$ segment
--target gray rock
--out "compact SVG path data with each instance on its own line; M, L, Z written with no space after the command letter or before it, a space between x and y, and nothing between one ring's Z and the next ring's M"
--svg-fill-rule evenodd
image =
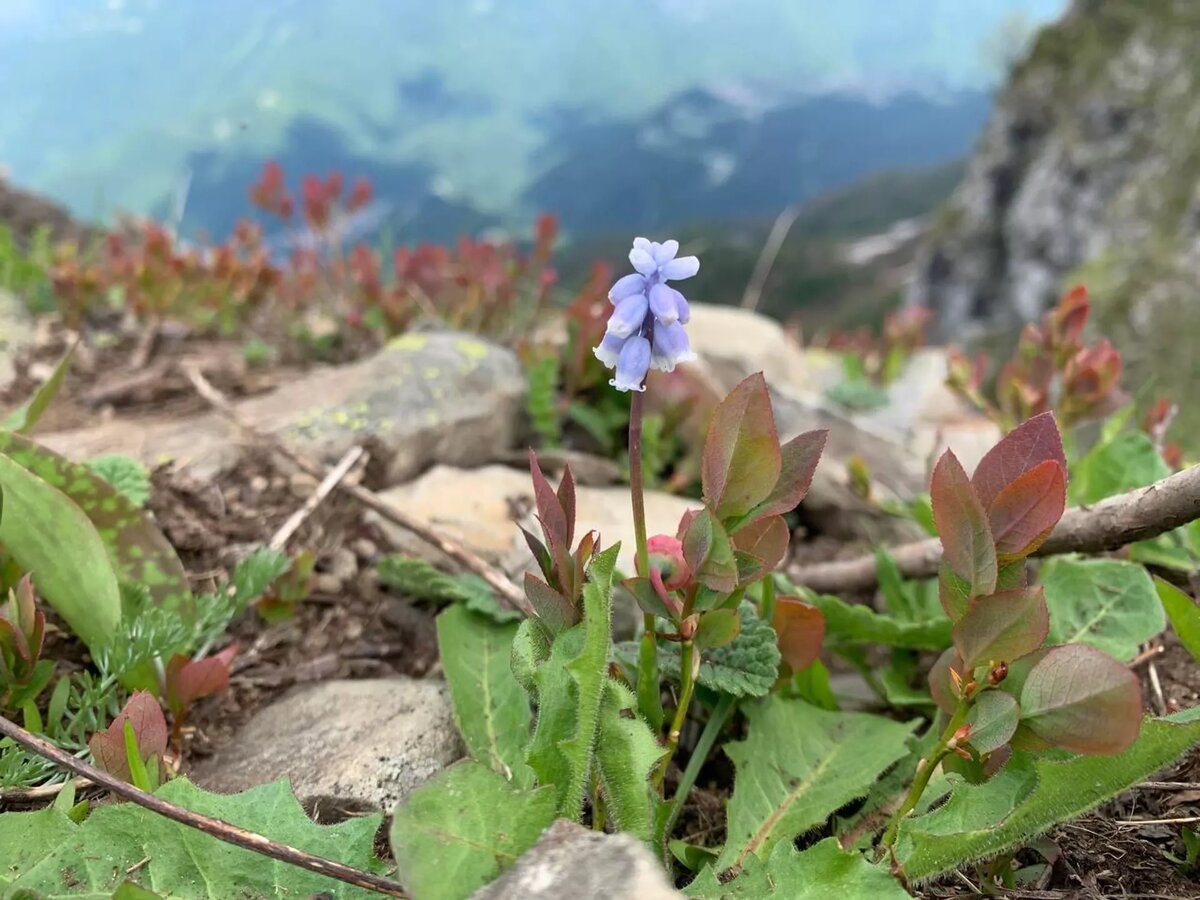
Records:
M443 681L401 678L327 681L294 690L254 716L221 752L200 765L192 774L193 781L215 792L233 793L286 776L303 804L349 811L390 811L404 796L465 753L454 722L448 690Z
M470 900L559 900L569 897L573 900L673 900L684 896L671 886L661 866L645 846L628 834L612 835L595 832L567 820L557 820L542 836L539 841L496 881L474 893Z
M33 342L35 331L33 319L21 298L7 291L0 290L0 389L7 387L15 376L14 360L18 353Z

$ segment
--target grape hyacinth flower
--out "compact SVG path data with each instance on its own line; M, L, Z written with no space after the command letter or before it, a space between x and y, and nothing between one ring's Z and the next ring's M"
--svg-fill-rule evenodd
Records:
M609 292L609 299L614 306L604 338L594 350L596 357L615 372L610 384L621 391L643 391L645 378L650 368L670 373L678 363L696 359L683 326L689 321L690 311L686 297L666 283L688 278L696 274L700 266L696 256L676 258L679 247L678 241L652 242L642 237L636 237L629 258L636 271L619 279Z

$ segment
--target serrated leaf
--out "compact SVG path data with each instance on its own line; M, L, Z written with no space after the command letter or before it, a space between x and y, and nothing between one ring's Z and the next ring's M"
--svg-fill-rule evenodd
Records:
M41 844L42 858L30 864L11 886L14 890L28 890L45 897L110 894L126 880L173 898L308 896L325 892L340 898L378 896L226 843L131 804L112 804L97 807L83 823L66 832L59 821L54 827L55 843ZM372 865L374 836L382 817L356 818L334 826L318 826L309 819L283 779L233 796L207 793L181 777L165 784L155 795L193 811L213 816L305 851L366 870ZM0 835L10 817L30 814L0 814Z
M1052 413L1044 413L1030 419L1018 426L1003 438L982 458L975 471L972 480L977 496L985 508L990 506L1000 492L1034 467L1048 460L1056 461L1066 472L1067 464L1058 427Z
M864 604L849 604L835 596L807 593L807 597L821 612L825 621L827 641L834 644L850 644L873 643L894 647L913 649L942 650L951 643L951 622L947 617L941 617L919 622L907 622L875 612Z
M1120 560L1071 557L1057 557L1044 564L1040 576L1050 613L1049 641L1054 644L1087 643L1123 661L1134 659L1141 644L1158 635L1166 626L1165 614L1151 578L1142 566Z
M501 625L469 611L463 605L452 605L436 617L440 657L450 689L456 723L472 758L496 771L519 787L530 787L534 779L524 760L532 722L528 695L514 677L510 664L513 642L518 626L513 623Z
M273 582L288 571L292 563L284 552L268 547L258 547L235 565L232 579L235 596L240 606L248 605L264 595Z
M451 574L443 572L424 560L397 554L382 558L376 566L377 577L388 587L416 599L437 602L461 602L470 610L502 623L517 621L522 618L521 613L500 605L491 589L482 578L472 573Z
M762 696L770 691L778 677L781 657L777 644L777 636L772 626L759 617L753 604L744 600L737 609L741 620L741 631L732 643L702 653L698 684L713 690L741 697ZM663 674L678 681L680 676L680 651L676 645L665 645L660 648L659 660Z
M967 718L970 729L967 742L980 754L991 753L1008 743L1016 729L1020 718L1020 712L1016 700L1009 694L993 690L983 692L974 701Z
M195 618L194 603L187 574L173 547L150 517L102 478L84 465L75 463L25 437L8 432L0 432L0 452L70 498L93 524L107 551L118 580L146 586L155 604L176 611L188 624Z
M925 880L980 859L991 858L1025 844L1058 823L1071 820L1155 774L1200 742L1200 721L1173 721L1147 718L1135 744L1116 756L1074 756L1064 760L1040 758L1021 765L1016 757L993 779L980 785L957 785L947 803L931 813L908 820L902 824L895 852L907 876L913 880Z
M1190 596L1158 576L1154 580L1157 592L1173 628L1182 643L1195 660L1200 661L1200 608Z
M1029 470L999 492L987 511L999 561L1003 563L1028 556L1046 540L1064 512L1066 503L1066 472L1057 461L1047 460Z
M726 753L736 766L734 790L728 806L727 841L715 868L719 871L743 866L752 856L767 857L777 843L786 842L817 825L850 800L864 795L882 771L909 752L906 743L916 723L899 723L871 714L823 711L800 700L787 699L776 695L742 707L750 721L746 740L726 745Z
M451 766L411 793L395 811L389 839L398 867L397 877L414 896L426 900L462 900L495 878L533 844L554 819L556 804L554 791L546 787L531 791L518 789L485 766L469 760Z
M968 671L987 662L1010 662L1033 652L1043 645L1049 631L1049 615L1045 599L1041 588L1005 591L973 599L964 615L953 627L954 644Z
M995 545L984 508L956 455L946 450L934 469L931 485L933 510L943 548L944 563L957 575L970 583L970 596L990 594L995 590L998 565Z
M0 454L0 488L3 492L4 513L0 523L0 540L16 563L31 573L39 593L63 618L75 633L89 646L97 646L112 638L121 619L121 597L116 574L104 543L92 522L69 497L6 455Z
M536 693L536 674L541 665L549 659L551 651L549 636L539 622L533 619L524 619L518 625L513 639L510 660L510 668L516 681L533 700Z
M110 454L95 457L86 461L84 465L109 484L132 504L139 509L143 508L149 499L151 486L149 472L139 461L130 457L117 454Z
M604 795L609 818L616 830L634 834L639 840L648 841L652 838L654 797L649 785L650 773L665 752L645 721L636 716L637 703L632 691L610 678L606 683L600 714L596 756L597 771Z
M757 900L774 896L783 900L827 900L833 896L848 900L906 900L910 896L882 866L872 864L858 851L843 851L835 838L827 838L801 852L787 842L779 843L766 860L750 859L738 877L724 884L720 883L712 867L707 868L685 889L684 894L697 900Z
M59 392L69 368L77 343L71 346L56 366L50 377L42 384L28 401L0 422L0 428L23 434L28 433L37 423Z
M1113 754L1125 749L1136 740L1142 711L1140 686L1134 673L1111 657L1089 645L1073 644L1050 649L1031 669L1020 693L1021 721L1040 737L1056 745L1081 753Z
M705 500L722 521L743 516L770 496L779 479L782 464L780 447L766 382L761 372L749 376L718 404L713 413L703 453L702 478Z

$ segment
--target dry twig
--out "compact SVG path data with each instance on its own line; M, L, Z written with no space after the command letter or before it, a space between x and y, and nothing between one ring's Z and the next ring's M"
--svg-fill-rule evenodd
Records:
M301 507L288 518L270 540L269 547L275 550L283 550L289 540L314 511L343 480L364 455L364 449L360 446L353 446L342 458L339 462L326 476Z
M1036 557L1074 552L1097 553L1115 550L1131 543L1149 539L1173 530L1200 517L1200 466L1194 466L1150 485L1108 498L1096 504L1068 509L1046 543L1035 552ZM819 592L847 592L871 589L877 584L874 555L849 560L798 567L788 573L793 581ZM936 538L895 547L889 551L905 578L935 577L942 557L941 544Z

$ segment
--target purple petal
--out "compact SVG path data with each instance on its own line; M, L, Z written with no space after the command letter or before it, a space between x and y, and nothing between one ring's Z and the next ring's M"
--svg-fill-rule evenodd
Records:
M678 320L679 312L675 300L677 292L664 284L656 284L649 290L649 309L660 323L669 324Z
M608 368L614 368L617 364L620 352L628 339L611 333L606 333L598 346L594 348L594 355Z
M648 298L643 294L638 294L626 298L617 303L609 319L607 326L607 332L623 338L635 333L643 326L648 310Z
M651 253L647 250L636 247L629 253L629 259L634 268L643 275L649 276L657 272L658 268Z
M654 368L666 372L672 372L678 363L693 361L698 357L691 351L690 344L686 331L678 322L666 325L661 325L655 328L652 361Z
M660 268L674 259L679 249L679 242L675 240L668 240L657 246L652 253L656 263Z
M621 391L645 391L644 381L650 365L651 351L650 342L638 335L627 340L618 357L614 378L609 383Z
M642 275L632 273L622 277L613 285L608 294L610 301L614 304L627 297L644 292L646 280Z
M693 276L699 271L699 259L694 256L673 259L662 267L661 273L664 280L682 280Z
M671 289L673 294L678 316L678 320L680 324L687 324L690 320L690 307L689 303L683 294L677 290Z

